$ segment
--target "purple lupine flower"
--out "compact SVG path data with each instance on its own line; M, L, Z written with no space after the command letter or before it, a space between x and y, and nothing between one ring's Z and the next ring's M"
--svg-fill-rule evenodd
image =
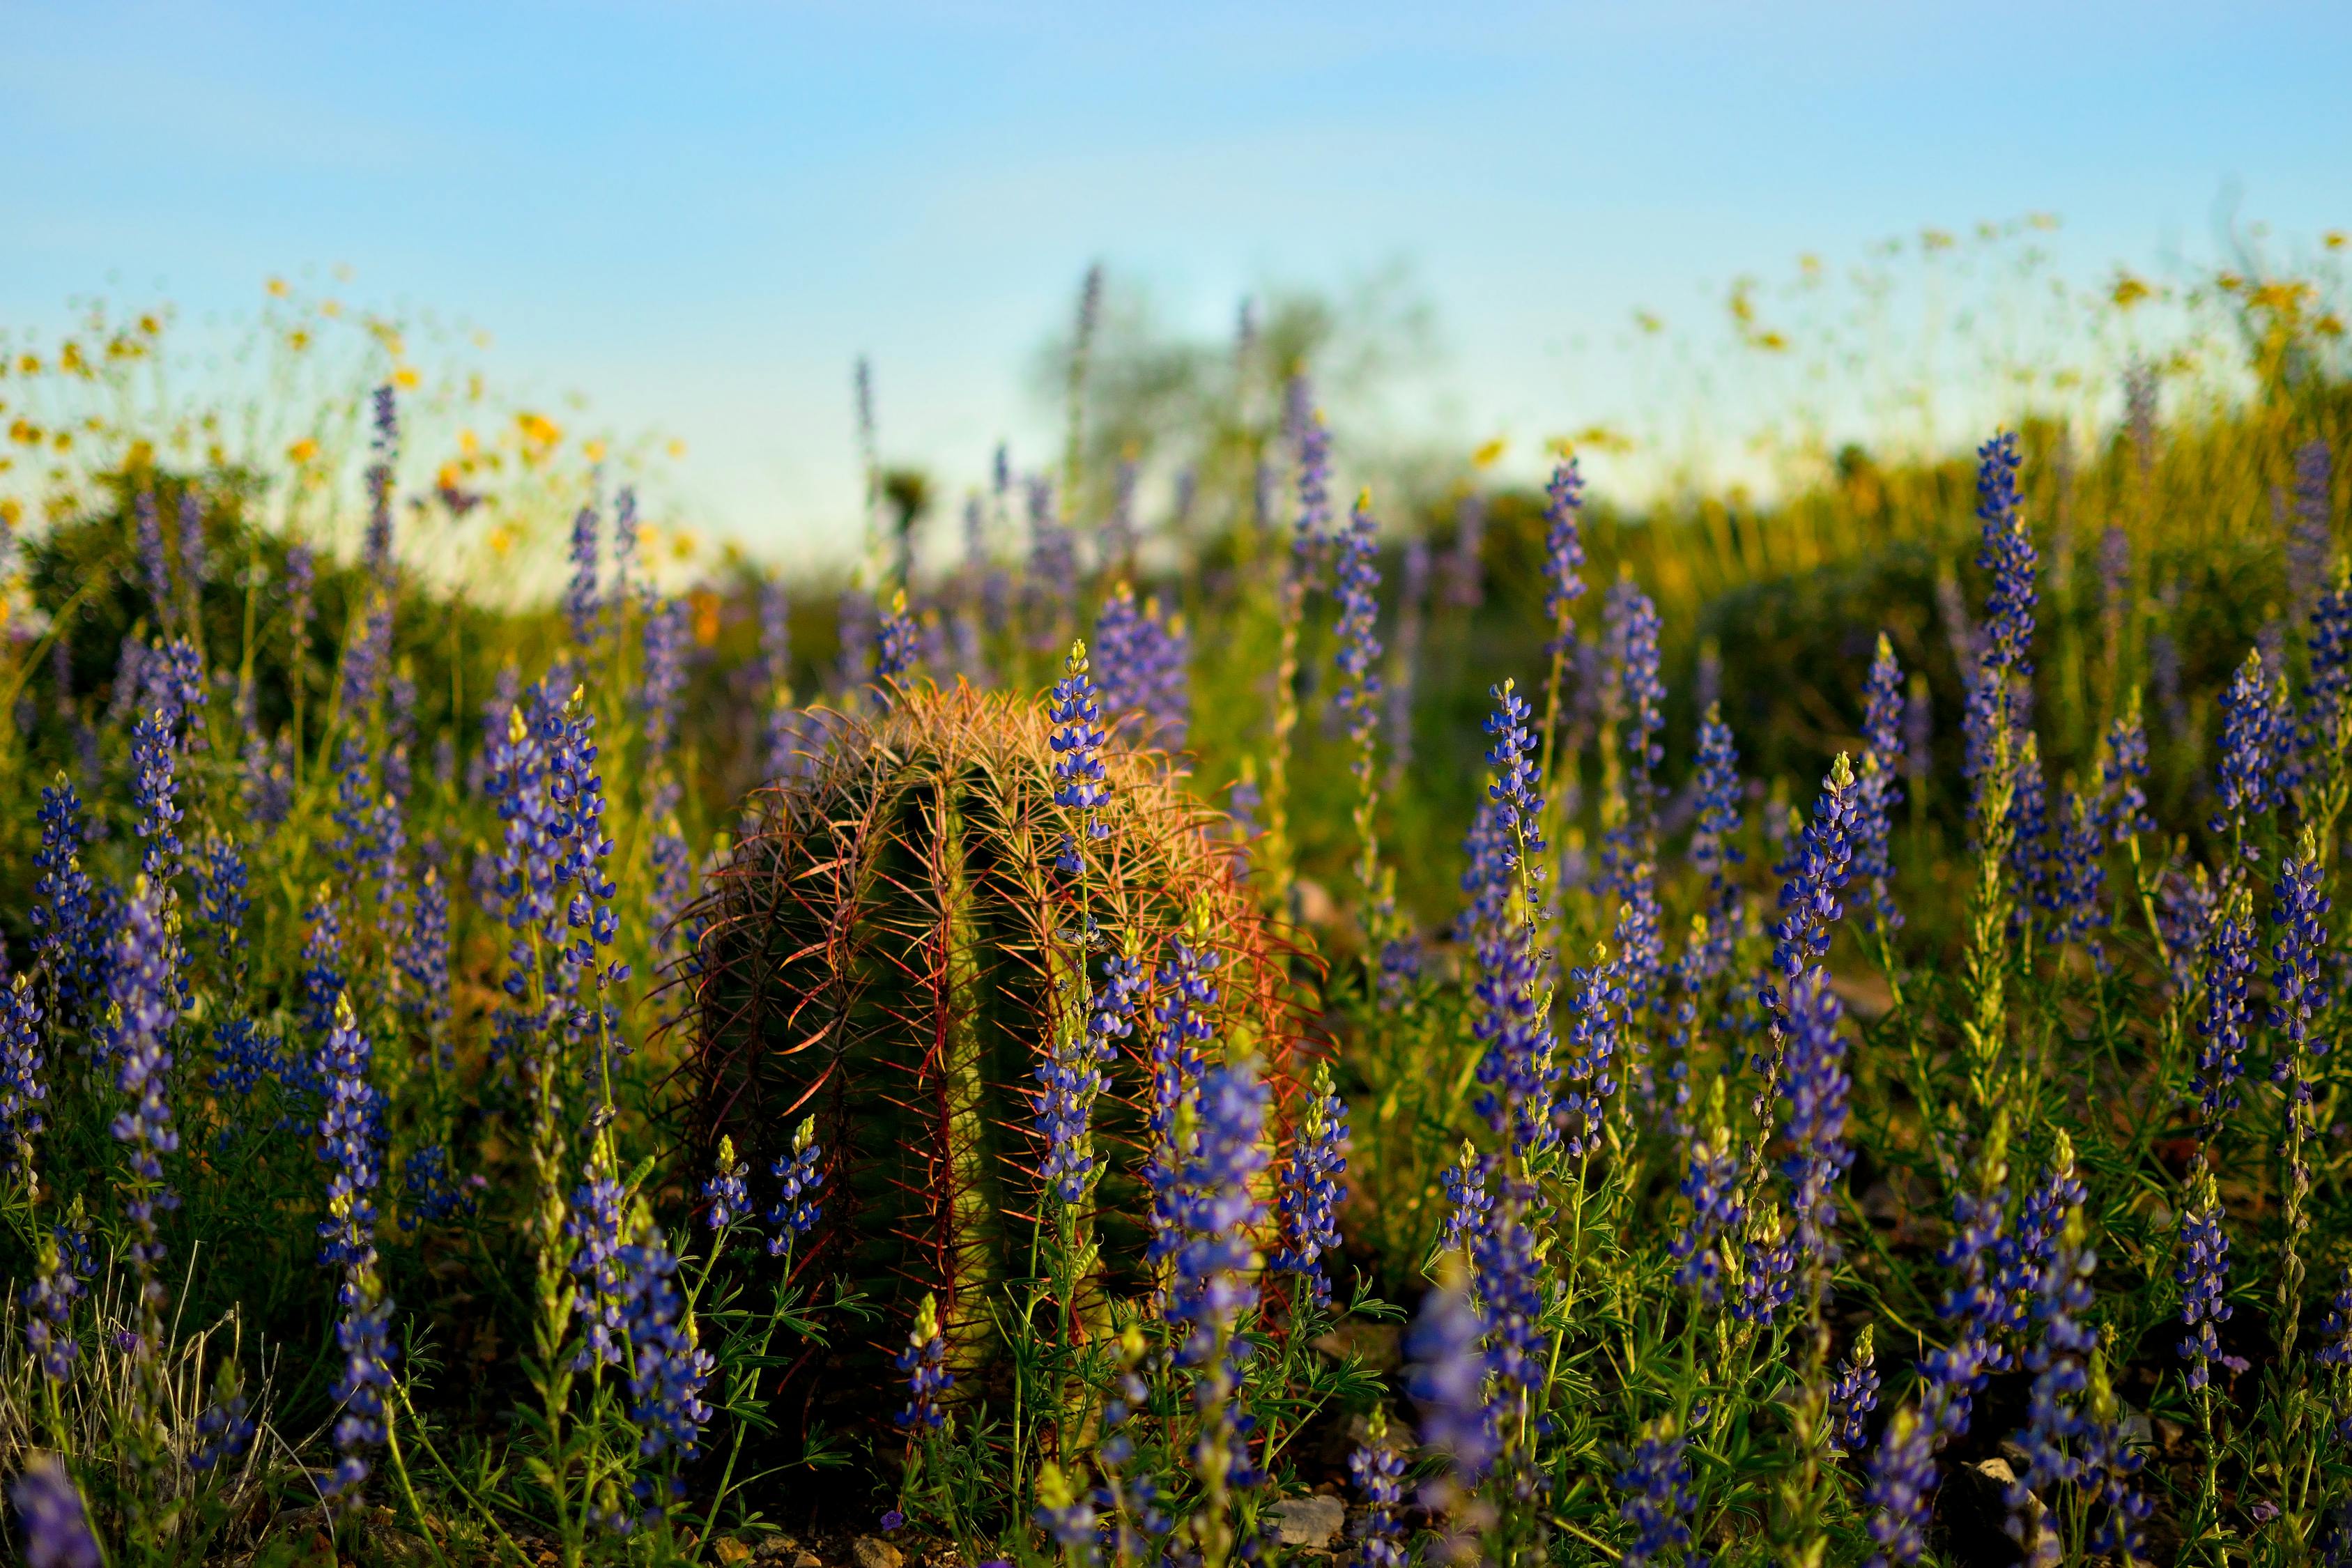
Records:
M635 561L639 541L640 524L638 499L634 486L623 486L616 493L613 538L613 558L614 569L613 595L616 603L632 586L632 568Z
M1546 1491L1546 1479L1536 1465L1533 1427L1544 1418L1536 1402L1551 1361L1551 1336L1545 1323L1545 1268L1538 1257L1540 1216L1531 1212L1540 1192L1533 1179L1506 1173L1486 1221L1470 1239L1469 1250L1485 1330L1486 1355L1497 1427L1497 1468L1517 1500L1532 1501Z
M1580 574L1586 559L1580 531L1583 482L1575 458L1556 466L1547 489L1545 563L1545 612L1554 633L1548 650L1556 658L1565 653L1574 639L1573 605L1587 586Z
M430 1037L449 1017L450 912L446 889L436 868L426 867L407 920L396 936L393 955L395 996L402 1012ZM455 1047L444 1041L442 1047L446 1061Z
M1888 637L1882 632L1864 689L1863 763L1857 778L1852 877L1867 879L1871 899L1858 912L1859 923L1865 931L1898 930L1903 922L1887 886L1894 873L1890 853L1893 811L1903 802L1900 776L1903 770L1903 676Z
M1850 1078L1845 1067L1846 1044L1838 1027L1843 1010L1824 970L1815 966L1793 982L1787 1004L1788 1039L1782 1092L1790 1106L1785 1130L1792 1149L1782 1168L1790 1184L1794 1241L1800 1257L1813 1266L1810 1279L1817 1298L1826 1288L1826 1271L1841 1256L1833 1235L1835 1217L1833 1185L1853 1159L1845 1136Z
M787 1256L795 1239L811 1232L823 1215L815 1195L824 1184L826 1174L818 1167L823 1149L814 1137L814 1116L805 1118L795 1131L791 1152L775 1160L771 1172L780 1184L780 1201L765 1214L768 1224L777 1228L768 1246L770 1256Z
M1315 563L1331 530L1332 512L1328 489L1330 475L1330 437L1320 410L1310 410L1301 420L1294 440L1297 450L1297 510L1293 527L1292 557L1294 581L1303 584L1311 577ZM1295 384L1304 387L1303 377Z
M1347 1568L1407 1568L1408 1559L1399 1510L1403 1500L1404 1458L1389 1436L1385 1408L1376 1405L1368 1422L1365 1438L1349 1454L1348 1470L1363 1509L1351 1530L1357 1543L1348 1559Z
M421 1145L408 1155L403 1165L404 1199L399 1222L403 1232L413 1232L424 1222L438 1223L458 1215L471 1216L477 1210L476 1190L486 1184L478 1174L461 1185L452 1175L447 1150L439 1143Z
M347 1269L373 1263L374 1194L382 1176L382 1101L370 1081L372 1046L359 1027L346 997L339 994L335 1000L333 1027L320 1055L320 1068L328 1084L327 1105L319 1127L320 1158L334 1168L328 1187L328 1217L318 1226L321 1267Z
M2145 1457L2128 1436L2103 1355L2095 1347L2089 1356L2088 1397L2074 1441L2074 1468L2076 1486L2089 1505L2102 1510L2084 1541L2087 1555L2127 1563L2147 1560L2141 1529L2153 1511L2152 1500L2139 1491L2131 1479L2144 1468Z
M1992 578L1985 612L1986 663L2011 674L2031 674L2030 647L2035 630L2035 573L2038 558L2021 516L2018 473L2021 460L2017 436L2004 431L1991 438L1979 450L1978 515L1984 528L1978 564Z
M1479 1156L1474 1145L1465 1140L1456 1162L1442 1173L1442 1185L1446 1202L1446 1215L1437 1245L1439 1253L1458 1253L1466 1257L1485 1230L1494 1200L1486 1184L1490 1162Z
M1055 727L1050 742L1055 755L1055 803L1076 816L1076 831L1064 833L1055 866L1070 877L1085 874L1081 837L1088 844L1107 839L1111 829L1097 816L1109 798L1101 753L1107 736L1100 723L1101 712L1089 679L1086 647L1082 641L1073 641L1066 661L1064 678L1054 687L1049 715Z
M2318 438L2303 445L2295 454L2294 485L2294 523L2287 545L2288 574L2301 615L2307 619L2315 603L2319 585L2326 581L2335 552L2331 517L2331 450L2326 438Z
M344 993L341 921L329 884L321 884L306 911L300 981L301 1017L305 1028L314 1035L324 1036L334 1027L337 998Z
M382 1157L381 1110L367 1075L371 1047L357 1028L347 1002L339 997L335 1027L321 1058L331 1078L328 1111L320 1125L323 1156L336 1166L329 1189L329 1218L320 1226L322 1265L343 1270L338 1299L344 1311L336 1331L344 1366L332 1393L342 1407L333 1433L339 1459L321 1489L346 1507L353 1506L373 1468L367 1453L384 1440L388 1415L383 1397L392 1386L391 1301L383 1294L374 1244L373 1193L378 1182Z
M2019 1340L2028 1329L2067 1215L2087 1201L2087 1189L2077 1173L2071 1142L2062 1130L2056 1135L2056 1148L2039 1184L2027 1194L2012 1233L1993 1243L1990 1252L1996 1264L1987 1296L1980 1300L1977 1319L1991 1332ZM1996 1350L1993 1359L2006 1365L2007 1352Z
M1723 1113L1720 1079L1713 1094L1711 1131L1691 1141L1688 1167L1678 1191L1691 1204L1691 1216L1669 1249L1678 1265L1674 1279L1679 1287L1695 1289L1708 1306L1720 1302L1724 1239L1739 1229L1746 1220L1741 1161Z
M1378 703L1382 683L1377 668L1383 650L1376 634L1379 603L1378 530L1365 492L1358 498L1341 538L1335 574L1339 616L1334 634L1339 645L1334 659L1340 680L1333 699L1334 708L1345 719L1355 752L1353 765L1361 789L1370 787Z
M133 508L138 550L149 598L156 612L159 624L168 626L176 623L177 613L156 500L152 492L143 491L134 500Z
M2222 700L2221 756L2214 791L2217 808L2210 824L2210 831L2242 837L2249 820L2274 804L2273 792L2281 740L2275 722L2278 696L2259 648L2250 651Z
M622 1282L622 1319L629 1351L631 1420L640 1432L639 1455L646 1458L693 1459L712 1411L700 1394L715 1366L715 1357L698 1346L692 1312L677 1288L677 1261L662 1231L640 1213L631 1240L620 1249L618 1260ZM637 1500L657 1510L660 1506L642 1479L637 1486Z
M96 999L102 987L102 934L93 917L95 892L93 882L78 859L89 832L79 796L71 782L60 772L53 785L43 785L38 817L41 837L34 857L37 876L29 921L35 934L35 962L53 977L61 1011Z
M132 800L140 814L136 831L142 841L142 872L160 881L176 871L182 847L176 830L184 814L178 805L174 762L182 745L181 721L188 710L204 700L201 679L189 673L198 668L193 647L176 639L168 650L161 652L146 678L153 707L139 718L131 736Z
M906 1349L898 1352L898 1371L906 1373L906 1408L898 1412L898 1425L916 1435L939 1431L949 1419L939 1403L939 1397L955 1385L955 1373L948 1370L948 1339L939 1331L939 1298L925 1292L921 1306L915 1308L915 1323L906 1336Z
M1983 776L1999 738L2021 729L2023 690L2032 673L2031 645L2035 628L2037 554L2021 513L2017 473L2021 460L2016 436L2001 432L1979 448L1977 512L1983 528L1978 563L1990 576L1980 657L1961 661L1969 675L1964 726L1966 743L1963 774L1974 784L1969 812L1973 820L1985 786Z
M2268 1021L2279 1038L2271 1076L2282 1088L2290 1130L2282 1152L2289 1161L2285 1180L2290 1197L2307 1191L2311 1181L2306 1147L2316 1129L2312 1089L2313 1058L2327 1053L2329 1042L2325 1031L2314 1031L2314 1019L2327 1010L2332 993L2321 959L2328 945L2327 919L2333 904L2322 889L2324 876L2313 837L2307 833L2301 846L2284 860L2278 881L2272 921L2278 932L2271 949L2273 1004Z
M2078 1405L2088 1386L2088 1361L2097 1342L2094 1331L2082 1320L2095 1301L2091 1280L2097 1259L2086 1244L2081 1210L2069 1210L2049 1265L2043 1270L2035 1313L2042 1325L2042 1335L2026 1360L2033 1374L2028 1426L2020 1438L2027 1458L2026 1468L2005 1487L2009 1533L2022 1545L2029 1538L2033 1488L2048 1489L2075 1479L2079 1461L2069 1453L2089 1434ZM2061 1549L2051 1530L2041 1530L2032 1560L2038 1564L2055 1564Z
M1592 964L1571 969L1570 978L1574 993L1574 1019L1569 1037L1570 1057L1564 1074L1569 1086L1553 1115L1562 1148L1580 1159L1601 1149L1608 1103L1618 1087L1612 1069L1625 1009L1625 990L1618 982L1618 968L1597 945ZM1549 1066L1550 1030L1547 1026L1528 1037L1543 1054L1526 1054L1520 1071L1531 1100L1549 1100L1551 1081L1563 1074Z
M1721 721L1719 705L1709 705L1700 726L1694 791L1697 808L1688 855L1693 868L1707 878L1707 941L1694 947L1695 957L1685 979L1694 985L1715 979L1727 970L1740 931L1743 900L1734 872L1746 859L1739 844L1743 793L1736 742L1730 728Z
M1339 1179L1346 1173L1349 1139L1348 1108L1331 1085L1328 1063L1318 1063L1303 1120L1294 1132L1288 1157L1284 1163L1279 1201L1283 1242L1267 1261L1270 1269L1300 1276L1315 1306L1328 1306L1332 1293L1322 1257L1340 1246L1335 1214L1341 1196Z
M623 1305L626 1278L622 1254L625 1239L625 1189L612 1169L608 1151L601 1144L591 1155L584 1182L575 1188L567 1208L563 1234L578 1246L566 1268L575 1280L572 1312L586 1325L583 1342L572 1363L573 1371L585 1371L595 1365L625 1366L627 1359Z
M42 1076L45 1064L40 1028L42 1011L34 994L29 973L18 973L0 992L0 1173L23 1181L29 1191L36 1186L35 1140L46 1126L41 1108L48 1095Z
M195 1427L198 1443L187 1460L191 1470L202 1474L240 1461L258 1435L258 1425L247 1415L247 1402L236 1382L236 1366L233 1360L223 1363L215 1397L199 1414Z
M1848 1359L1840 1369L1830 1391L1828 1422L1830 1441L1835 1448L1849 1455L1860 1453L1866 1439L1865 1422L1876 1407L1881 1384L1875 1366L1873 1327L1865 1323Z
M126 1252L138 1279L144 1321L139 1353L152 1353L165 1290L157 1272L165 1254L156 1223L156 1210L176 1206L177 1199L165 1183L162 1159L180 1147L166 1092L173 1060L172 1036L179 1012L174 942L165 925L168 893L141 877L126 907L112 947L109 997L120 1011L110 1058L116 1068L117 1086L130 1102L111 1121L112 1137L126 1146L131 1173L124 1209L133 1237Z
M574 647L585 650L598 639L605 607L600 589L600 518L593 503L580 507L573 521L569 552L573 570L562 599L562 608Z
M2215 1326L2231 1319L2233 1310L2226 1299L2229 1267L2229 1243L2223 1214L2210 1171L2200 1172L2179 1222L2185 1258L2174 1278L2182 1289L2182 1321L2189 1331L2179 1342L2179 1353L2190 1363L2186 1381L2192 1391L2208 1387L2211 1364L2218 1363L2231 1372L2244 1371L2245 1362L2221 1353Z
M2309 668L2305 708L2295 735L2301 753L2300 770L2306 773L2335 752L2347 689L2352 689L2352 570L2339 560L2329 588L2317 595L2312 615L2309 639Z
M371 504L363 547L363 563L380 588L390 586L393 563L393 486L399 436L395 389L387 383L375 388L372 397L371 461L365 476Z
M1759 1000L1770 1009L1783 1032L1789 1028L1782 985L1793 986L1808 967L1827 959L1832 929L1843 910L1840 897L1853 868L1852 833L1859 793L1848 757L1841 752L1826 778L1811 820L1802 829L1801 847L1774 870L1785 879L1778 903L1782 914L1772 929L1775 944L1769 976L1759 984Z
M390 593L378 589L367 604L358 636L345 647L339 697L345 713L358 717L373 710L390 661L394 627L394 604Z
M1633 1450L1624 1454L1613 1484L1625 1495L1619 1510L1621 1519L1633 1530L1633 1539L1620 1558L1622 1568L1647 1568L1654 1563L1678 1568L1696 1568L1703 1560L1691 1551L1692 1534L1689 1519L1696 1500L1685 1452L1686 1438L1671 1415L1646 1425Z
M642 675L638 703L649 760L657 764L667 757L676 737L678 699L685 681L684 658L688 631L688 607L682 599L665 599L648 594L644 619Z
M1218 1002L1218 988L1209 977L1217 965L1217 955L1176 935L1170 936L1166 958L1156 967L1155 988L1160 999L1152 1010L1156 1026L1151 1051L1152 1090L1146 1110L1147 1155L1142 1179L1152 1196L1153 1237L1150 1253L1155 1261L1171 1254L1178 1243L1174 1226L1182 1154L1176 1139L1184 1109L1193 1100L1205 1060L1202 1047L1215 1036L1211 1016Z
M2195 1025L2200 1042L2197 1070L2192 1086L2199 1100L2202 1136L2210 1140L2217 1132L2224 1117L2241 1103L2235 1086L2242 1076L2248 1013L2247 988L2254 965L2252 919L2242 892L2213 923L2202 949L2204 999Z
M1176 1336L1179 1364L1210 1369L1223 1357L1241 1316L1255 1300L1253 1236L1264 1210L1255 1178L1269 1163L1262 1135L1268 1094L1253 1064L1245 1058L1202 1073L1193 1095L1198 1118L1164 1213L1174 1246L1165 1250L1172 1264L1163 1313Z
M2071 791L2065 797L2054 849L2044 859L2042 884L2036 900L2053 917L2047 938L2053 946L2073 943L2086 951L2099 974L2108 973L2109 964L2099 933L2109 928L2110 917L2105 894L2105 874L2103 858L2107 837L2099 800L2087 793Z
M1420 1436L1424 1447L1444 1460L1444 1469L1423 1488L1421 1501L1432 1513L1459 1517L1495 1462L1496 1439L1492 1413L1485 1394L1486 1364L1478 1346L1485 1329L1473 1305L1465 1277L1450 1269L1426 1295L1405 1343L1409 1365L1405 1385L1420 1413Z
M71 1327L74 1304L88 1294L88 1283L95 1270L79 1203L74 1205L68 1224L51 1226L37 1249L35 1279L18 1297L26 1315L26 1349L45 1377L53 1384L62 1384L69 1378L80 1348Z
M1090 1123L1093 1105L1108 1083L1101 1068L1115 1056L1115 1041L1129 1034L1143 983L1141 961L1116 952L1106 957L1101 984L1090 993L1084 1027L1055 1040L1054 1047L1033 1071L1041 1087L1034 1092L1035 1131L1046 1147L1039 1175L1045 1184L1065 1205L1082 1203L1096 1169Z
M748 1164L737 1158L731 1137L723 1136L715 1158L712 1177L703 1184L701 1194L710 1204L705 1217L708 1227L715 1233L722 1233L752 1215L747 1184Z
M909 613L904 589L898 590L883 616L877 633L874 679L885 684L904 679L918 670L923 660L921 627Z
M1412 713L1423 654L1431 570L1431 552L1425 537L1416 534L1404 546L1398 610L1397 644L1386 694L1385 726L1390 756L1385 788L1391 797L1401 793L1412 753Z
M2113 841L2118 847L2125 847L2133 837L2156 831L2145 787L2148 771L2149 749L2136 689L2124 711L2111 725L2102 763L2100 791L2105 799Z
M63 1462L55 1456L44 1455L32 1459L8 1487L8 1498L17 1516L21 1548L27 1568L102 1568L104 1558L92 1530L80 1492Z

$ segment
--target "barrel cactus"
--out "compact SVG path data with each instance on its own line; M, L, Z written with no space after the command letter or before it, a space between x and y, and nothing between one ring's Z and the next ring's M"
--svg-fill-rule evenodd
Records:
M829 722L824 749L754 795L745 833L698 907L689 1068L701 1140L729 1138L763 1173L814 1135L822 1215L793 1249L796 1276L846 1279L880 1310L872 1345L835 1345L773 1410L812 1413L829 1425L878 1419L903 1383L883 1359L932 1308L958 1399L1003 1386L1006 1303L1039 1289L1058 1226L1068 1268L1051 1293L1079 1339L1108 1330L1116 1304L1152 1294L1150 1161L1164 1154L1176 1062L1250 1058L1270 1089L1269 1142L1300 1113L1304 1057L1291 995L1293 955L1261 912L1223 817L1192 799L1163 757L1087 743L1043 705L992 693L922 688Z

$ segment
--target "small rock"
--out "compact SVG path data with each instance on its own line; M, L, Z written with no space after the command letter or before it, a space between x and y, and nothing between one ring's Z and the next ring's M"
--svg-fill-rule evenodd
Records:
M785 1563L799 1551L798 1542L787 1534L775 1533L764 1536L754 1548L753 1554L756 1563Z
M754 1553L751 1548L734 1537L718 1536L711 1543L714 1559L725 1568L738 1568L738 1565L749 1563L754 1560Z
M823 1568L821 1561L815 1554L803 1549L797 1552L792 1561L791 1568Z
M1345 1504L1338 1498L1319 1495L1282 1500L1271 1510L1278 1542L1286 1546L1325 1548L1345 1524Z
M876 1536L865 1535L855 1539L852 1544L852 1552L858 1568L903 1568L905 1556L898 1547Z

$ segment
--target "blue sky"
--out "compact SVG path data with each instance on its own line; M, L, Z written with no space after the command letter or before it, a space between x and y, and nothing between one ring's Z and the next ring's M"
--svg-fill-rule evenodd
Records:
M1570 348L1616 331L1637 306L1696 314L1737 272L1780 269L1801 249L1850 256L1881 236L2042 210L2061 214L2060 258L2076 272L2210 248L2221 198L2293 237L2352 223L2352 6L2302 5L1824 4L1489 6L1189 3L1151 6L714 3L216 6L0 1L0 207L7 216L0 322L59 323L70 296L170 297L194 321L251 310L265 276L351 265L353 300L458 315L496 333L492 368L509 384L584 394L605 420L683 436L682 492L707 519L761 551L800 553L844 540L856 509L847 382L855 355L874 356L886 452L971 477L998 434L1046 440L1024 372L1092 258L1148 289L1167 317L1220 329L1243 293L1269 280L1333 285L1402 260L1434 309L1444 357L1423 377L1434 426L1533 436L1613 414L1611 365Z

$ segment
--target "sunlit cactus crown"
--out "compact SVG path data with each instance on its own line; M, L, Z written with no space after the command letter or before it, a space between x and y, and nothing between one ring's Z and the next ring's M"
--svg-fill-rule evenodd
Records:
M1129 1027L1112 1037L1091 1120L1092 1170L1076 1207L1093 1249L1079 1318L1101 1328L1109 1301L1149 1293L1150 1199L1142 1179L1154 1050L1177 943L1201 953L1214 988L1208 1059L1253 1055L1274 1092L1270 1135L1297 1101L1298 1027L1285 990L1289 954L1260 913L1225 818L1192 798L1160 756L1112 750L1102 754L1107 795L1076 876L1067 869L1076 814L1056 800L1055 727L1045 705L995 694L921 688L827 726L828 743L793 775L757 792L743 838L712 879L701 907L690 1054L700 1138L713 1145L725 1133L763 1170L812 1114L825 1171L824 1216L794 1265L803 1278L842 1277L876 1298L883 1324L905 1324L926 1294L935 1294L951 1364L967 1390L996 1356L987 1304L1004 1281L1034 1273L1032 1232L1045 1204L1047 1144L1037 1131L1040 1063L1084 1016L1075 960L1084 945L1087 988L1098 994L1113 960L1134 960L1141 984ZM843 1395L870 1397L887 1375L855 1352L836 1359Z

